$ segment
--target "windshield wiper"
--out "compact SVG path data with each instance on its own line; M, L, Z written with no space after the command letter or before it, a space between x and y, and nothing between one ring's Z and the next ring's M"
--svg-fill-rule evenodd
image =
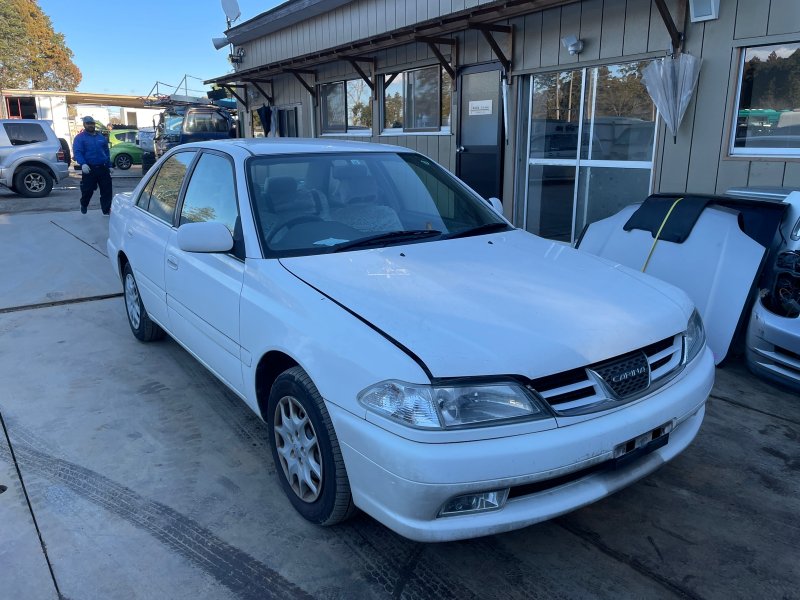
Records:
M476 235L498 231L507 230L509 227L508 223L498 222L488 223L450 234L446 236L447 239L451 239Z
M422 239L441 235L441 231L437 230L419 229L421 230L399 230L379 234L341 243L333 247L333 252L338 252L359 247L377 246L382 244L391 243L401 243L407 241L414 241Z

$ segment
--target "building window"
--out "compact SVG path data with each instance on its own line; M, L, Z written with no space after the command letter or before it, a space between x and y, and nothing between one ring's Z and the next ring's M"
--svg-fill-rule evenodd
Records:
M321 133L358 134L371 134L372 128L372 112L371 89L363 79L358 79L320 85L321 121Z
M403 132L423 132L449 130L452 99L452 80L439 65L384 76L383 111L383 125L384 133Z
M800 42L743 48L738 95L736 120L732 138L731 155L767 155L800 156Z

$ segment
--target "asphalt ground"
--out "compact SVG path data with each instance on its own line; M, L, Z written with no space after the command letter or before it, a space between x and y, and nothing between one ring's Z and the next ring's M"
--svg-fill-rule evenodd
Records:
M648 478L604 500L554 520L511 533L456 543L420 544L402 538L363 514L340 526L318 529L294 513L279 486L264 424L173 340L141 345L129 332L119 285L104 254L107 225L95 197L86 216L78 212L77 178L72 178L47 198L31 202L0 190L0 417L0 594L0 598L27 599L191 598L460 599L602 598L800 598L800 398L754 377L735 359L719 370L700 435L686 452ZM134 187L136 177L117 177L115 192Z

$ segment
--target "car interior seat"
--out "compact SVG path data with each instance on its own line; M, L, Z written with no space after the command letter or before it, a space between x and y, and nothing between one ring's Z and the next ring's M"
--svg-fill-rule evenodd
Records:
M381 202L378 186L374 177L370 175L365 165L355 164L334 166L332 176L337 183L331 199L331 219L337 221L361 231L370 232L394 231L404 229L403 225L394 209Z

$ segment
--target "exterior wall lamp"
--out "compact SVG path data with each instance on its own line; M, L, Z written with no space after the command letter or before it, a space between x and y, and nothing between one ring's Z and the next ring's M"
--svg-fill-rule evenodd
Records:
M561 42L563 46L567 49L570 55L580 54L584 48L584 42L575 36L570 34L565 36L561 38Z

